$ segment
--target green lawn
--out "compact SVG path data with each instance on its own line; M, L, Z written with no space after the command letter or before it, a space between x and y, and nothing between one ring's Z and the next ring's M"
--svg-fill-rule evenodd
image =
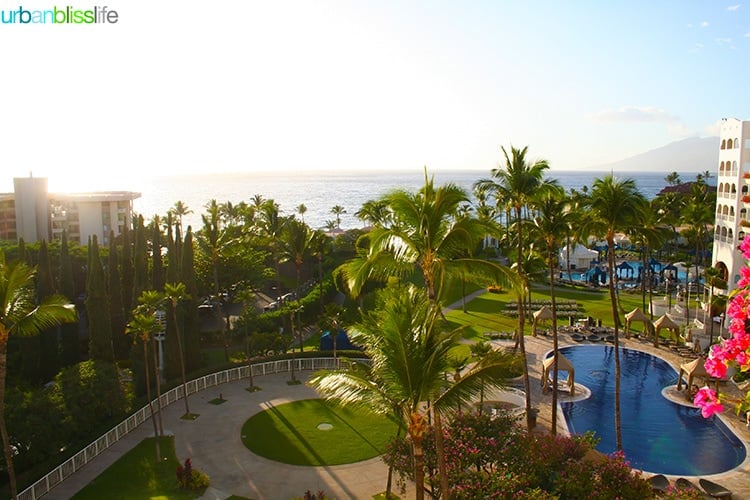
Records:
M513 332L517 326L517 318L503 313L507 304L515 301L515 296L508 292L486 293L467 303L467 313L464 313L460 307L445 314L452 328L463 328L463 335L465 339L482 340L484 333L489 331L504 332ZM579 306L579 312L580 318L589 316L602 320L602 324L606 326L613 326L613 322L609 295L607 289L582 289L557 286L555 295L557 299L569 299L576 300ZM626 293L620 292L620 301L626 313L637 307L642 307L641 297L640 293ZM532 292L532 301L550 300L549 288L541 285L534 285ZM525 323L525 333L530 335L532 328L530 318ZM641 331L641 325L637 324L633 326L633 331ZM560 321L559 325L565 324L566 319Z
M375 415L365 410L342 407L332 402L316 399L291 402L277 406L253 416L242 426L242 442L256 454L274 460L295 465L334 465L357 462L380 455L386 443L396 434L397 424L388 418ZM331 430L322 430L317 427L323 423L332 425Z
M176 469L178 462L175 454L173 437L162 437L160 441L163 462L157 463L156 459L154 438L145 439L111 466L72 498L79 500L91 499L96 500L105 498L109 500L118 499L128 500L133 499L175 500L184 499L193 499L200 496L203 492L181 490L178 486L176 474Z

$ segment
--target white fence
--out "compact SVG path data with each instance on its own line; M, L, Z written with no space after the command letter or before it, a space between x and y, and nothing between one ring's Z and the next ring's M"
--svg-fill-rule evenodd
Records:
M148 404L139 410L87 446L19 494L19 500L35 500L49 493L51 489L63 481L148 419L151 415ZM331 358L307 358L303 359L290 359L254 364L250 367L242 366L215 373L187 382L188 395L222 384L248 378L250 368L254 377L263 375L290 372L294 362L295 371L332 369L337 366L338 360ZM160 399L162 408L171 404L183 397L183 386L181 385L161 395ZM153 403L156 407L156 398Z

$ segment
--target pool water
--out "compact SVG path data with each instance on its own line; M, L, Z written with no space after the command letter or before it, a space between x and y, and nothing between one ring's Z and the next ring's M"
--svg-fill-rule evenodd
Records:
M745 446L716 416L704 420L699 410L671 402L662 395L663 388L677 383L677 373L666 361L641 351L621 348L621 425L623 450L632 467L650 472L674 475L708 475L727 471L741 464L746 456ZM575 368L575 382L591 389L591 398L571 403L562 403L561 407L571 434L582 434L588 430L594 431L601 440L596 448L603 453L613 453L616 449L614 406L615 368L613 346L584 346L563 347L560 352L572 362Z

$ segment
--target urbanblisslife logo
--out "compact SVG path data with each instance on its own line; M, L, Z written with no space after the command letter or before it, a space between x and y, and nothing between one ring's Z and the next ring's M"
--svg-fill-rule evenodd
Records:
M23 25L54 24L90 25L101 24L116 24L119 20L118 12L105 6L96 6L85 8L78 8L73 6L55 7L40 10L36 9L27 9L20 5L17 9L0 9L0 24L19 24Z

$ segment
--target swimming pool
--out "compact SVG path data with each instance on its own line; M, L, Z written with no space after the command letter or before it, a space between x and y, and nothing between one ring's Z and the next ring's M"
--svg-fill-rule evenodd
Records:
M727 471L741 464L746 456L745 446L718 417L703 419L700 410L671 402L662 395L662 388L677 383L677 373L666 361L641 351L621 348L621 423L623 450L632 467L650 472L674 475L708 475ZM614 348L610 346L586 346L561 347L560 352L572 362L575 368L575 382L590 389L592 396L582 401L561 403L561 407L571 433L581 434L588 430L594 431L601 440L596 448L603 453L610 453L616 450L614 423L614 389L615 381Z

